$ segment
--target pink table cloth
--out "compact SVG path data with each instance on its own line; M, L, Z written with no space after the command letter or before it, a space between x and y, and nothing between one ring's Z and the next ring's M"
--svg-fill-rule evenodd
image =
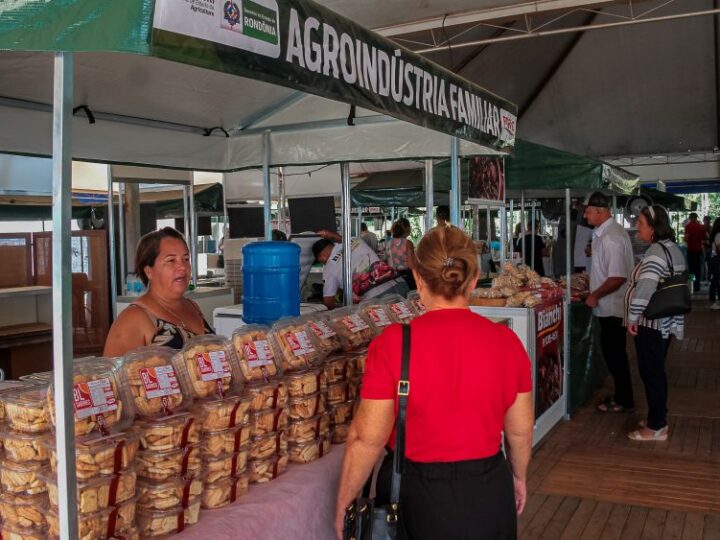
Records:
M174 537L178 540L217 540L222 539L245 540L278 540L291 538L295 540L336 540L333 523L337 490L345 445L333 445L330 453L317 461L309 464L289 464L287 471L276 479L264 484L251 484L248 493L226 507L214 510L202 510L199 522Z

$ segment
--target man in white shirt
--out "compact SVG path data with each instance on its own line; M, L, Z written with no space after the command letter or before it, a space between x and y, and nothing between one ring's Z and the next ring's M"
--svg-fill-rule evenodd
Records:
M609 198L600 192L595 192L590 196L584 214L589 224L595 227L592 236L592 254L590 270L590 293L585 303L593 309L593 313L599 320L601 332L601 348L609 371L614 380L615 390L614 397L598 405L598 409L603 412L620 412L634 408L634 403L629 366L626 350L626 329L623 323L624 315L624 296L628 281L634 265L631 241L626 231L611 218Z
M337 307L335 299L338 292L343 290L344 286L343 273L343 255L342 244L333 242L333 240L340 243L341 239L337 234L326 231L319 231L323 238L315 243L312 248L316 260L324 264L323 273L323 302L329 310ZM379 258L373 250L360 239L353 239L351 243L351 265L354 279L361 275L368 273L373 263L379 262ZM362 299L370 298L386 294L400 294L406 297L408 290L407 284L402 277L396 277L373 286L364 292ZM353 302L361 300L353 293Z

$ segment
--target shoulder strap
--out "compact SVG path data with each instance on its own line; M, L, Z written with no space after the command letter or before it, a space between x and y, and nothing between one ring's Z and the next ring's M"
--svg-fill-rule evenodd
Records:
M406 323L402 328L403 332L402 353L401 371L397 389L398 403L398 410L396 428L396 435L395 450L393 460L393 466L390 504L397 504L399 501L401 477L404 459L407 407L407 401L410 389L409 375L411 335L410 326Z
M136 307L142 310L155 327L157 327L158 321L159 318L155 316L153 312L146 306L135 302L133 302L127 307Z
M672 257L668 249L662 242L662 241L657 242L657 243L663 250L665 254L666 260L668 264L671 279L674 275L674 266L673 262Z

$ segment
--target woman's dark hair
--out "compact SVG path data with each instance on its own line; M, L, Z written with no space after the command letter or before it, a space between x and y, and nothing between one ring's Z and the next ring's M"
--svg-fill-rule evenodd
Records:
M649 226L653 228L653 242L668 240L675 241L675 234L667 212L662 206L656 205L653 205L642 208L641 213L646 219Z
M709 235L709 241L711 245L713 245L714 239L718 233L719 235L720 233L720 217L719 217L715 219L711 228L711 231Z
M400 218L393 224L392 229L392 234L393 238L403 238L411 232L411 226L409 220L406 218Z
M178 231L171 227L163 227L165 228L145 234L140 240L136 251L135 264L135 273L146 287L148 286L148 279L145 273L145 267L154 265L160 250L161 241L166 238L173 238L184 242L187 249L187 244L183 235Z
M442 296L448 300L465 294L473 287L478 276L477 252L474 242L460 229L454 226L433 228L424 235L415 251L415 258L413 266L433 294Z

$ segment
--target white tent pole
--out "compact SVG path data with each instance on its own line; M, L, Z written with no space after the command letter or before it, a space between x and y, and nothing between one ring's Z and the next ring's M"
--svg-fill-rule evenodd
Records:
M361 232L361 228L363 220L363 210L362 206L358 207L357 228L357 236L360 236Z
M108 212L107 216L110 269L111 297L111 308L114 320L117 315L117 279L116 256L115 230L113 182L112 181L112 165L106 165L106 172L108 188Z
M344 304L349 307L353 302L352 283L351 244L351 210L350 187L350 175L349 162L341 163L341 227L343 258L343 288Z
M271 186L270 163L270 146L271 142L270 137L271 131L266 129L263 133L263 167L262 171L263 177L264 224L265 234L265 240L269 242L272 238L271 207L272 203L271 198Z
M500 209L499 213L500 221L500 239L501 237L500 263L501 269L505 262L506 258L507 242L507 211L504 205ZM512 200L511 203L511 211L510 215L512 218Z
M509 224L510 256L511 260L513 259L514 249L515 249L514 240L514 199L510 199L509 208ZM502 233L503 241L503 250L508 238L507 231ZM503 208L503 214L507 213L506 212L505 208Z
M426 209L425 222L425 230L426 232L432 228L433 224L434 189L434 165L432 160L425 160L425 205Z
M488 248L490 248L490 244L492 240L491 213L491 210L489 204L486 208L486 232L487 236L486 237Z
M189 221L190 231L189 241L190 249L191 263L192 281L193 285L197 285L198 271L198 250L197 246L198 242L197 233L197 219L195 207L194 192L194 176L191 172L190 176L189 195L189 203L190 217Z
M521 250L522 262L524 265L525 259L525 232L526 222L525 203L524 190L521 191L520 225L520 234Z
M566 292L566 302L570 304L570 282L572 270L572 263L571 238L572 234L571 225L571 194L569 188L565 190L566 232L566 279L567 283Z
M536 228L535 224L536 216L536 201L532 201L531 220L532 233L531 240L531 262L530 267L537 271L534 267L535 261L535 248L536 250L535 242Z
M189 216L189 195L188 186L185 184L183 184L183 213L184 221L183 219L184 227L184 234L186 241L189 245L190 239Z
M229 232L228 219L227 194L227 175L223 172L222 177L223 205L223 226L221 239L227 237Z
M124 182L119 182L118 185L119 190L118 205L119 238L120 256L120 272L123 285L123 295L125 292L124 284L126 283L128 271L127 264L126 244L125 235L125 203L124 198L125 190L125 186Z
M459 153L459 139L456 137L451 137L451 176L450 199L450 223L459 227L461 226L460 219L460 201L461 197L460 190Z
M53 145L52 269L54 394L55 406L58 514L61 538L77 538L77 494L75 458L73 388L73 349L72 336L71 229L72 151L73 61L72 53L56 52L54 62Z
M566 283L565 299L564 322L563 348L564 364L564 393L568 401L570 394L567 390L569 386L571 348L569 335L571 320L570 322L571 286L572 260L573 253L571 250L572 246L571 239L571 192L569 188L566 188L565 193L566 234ZM569 411L569 406L566 400L566 420L570 418Z

